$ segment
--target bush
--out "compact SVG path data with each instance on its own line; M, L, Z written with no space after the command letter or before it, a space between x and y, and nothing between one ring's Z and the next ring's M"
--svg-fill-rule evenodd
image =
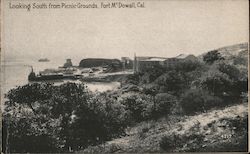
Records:
M223 62L219 62L221 63L218 63L218 69L219 71L228 75L230 79L234 80L235 81L239 80L240 70L235 67L235 66L227 64Z
M218 97L210 95L208 92L200 89L196 89L194 90L190 90L185 93L181 96L181 103L180 101L181 106L183 109L185 113L189 114L193 114L196 112L201 112L205 110L207 110L213 107L221 106L223 101Z
M134 122L140 122L144 120L158 119L160 117L169 115L171 110L173 106L177 101L176 97L170 94L166 93L158 93L160 94L155 94L155 96L142 94L137 94L132 95L122 98L121 102L125 107L126 112L127 112L130 117L132 123L131 124ZM152 94L152 92L149 93Z
M35 114L28 112L24 113L24 111L20 111L19 113L16 113L16 115L4 114L3 125L4 130L3 131L3 141L4 139L3 147L3 151L10 152L26 153L28 152L35 153L39 152L39 153L43 152L48 153L61 151L60 148L64 144L62 140L58 140L60 128L60 124L58 120L50 119L40 114L33 115Z
M179 71L186 72L190 72L203 68L201 67L205 67L198 61L184 60L186 61L180 61L180 62L176 64L176 66L171 69L173 69Z
M203 56L203 61L209 64L212 64L216 61L220 60L224 60L224 59L218 51L219 50L214 50L212 51L211 51L207 53Z
M247 66L248 64L248 60L247 56L245 57L241 56L243 57L240 56L238 56L234 58L233 63L235 65L242 65Z
M154 116L158 118L159 117L165 116L169 115L172 108L176 103L177 102L177 98L174 96L170 94L166 93L160 93L155 96L155 111Z
M179 72L175 70L171 70L158 77L155 81L158 85L159 86L163 86L164 92L170 93L171 92L176 95L180 94L180 93L190 85L188 85L189 83L188 78L184 72Z
M160 144L160 148L167 152L173 152L173 150L179 146L180 146L181 140L180 136L175 134L173 134L166 136L162 137L162 138L159 143Z
M123 105L118 102L113 98L104 93L96 95L89 101L87 105L83 105L79 106L75 112L76 120L72 124L73 130L72 134L73 138L72 141L72 145L76 148L80 145L83 149L89 145L95 145L123 134L126 127L128 123L127 116L124 105ZM76 137L79 140L75 140Z
M139 79L139 74L130 74L132 75L128 75L126 80L125 83L129 84L130 83L131 84L138 85L140 80Z
M162 138L159 143L161 149L165 151L166 152L176 152L175 149L179 149L180 151L187 152L195 152L200 151L200 150L202 146L202 141L204 140L205 136L201 134L194 133L192 134L186 134L182 135L178 134L173 134L162 137Z
M140 80L144 83L152 83L154 81L165 72L166 72L165 68L161 66L157 66L157 65L152 68L154 69L150 68L149 68L145 70L144 71L143 75L141 75Z
M128 114L130 118L131 123L136 122L138 122L149 119L152 117L153 105L153 97L149 95L146 95L142 94L138 95L134 94L135 95L132 95L122 98L121 102L125 107L125 109Z

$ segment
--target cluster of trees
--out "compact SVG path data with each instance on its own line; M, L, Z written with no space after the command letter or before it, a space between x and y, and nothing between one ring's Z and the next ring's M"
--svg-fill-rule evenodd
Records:
M67 83L57 86L46 83L34 83L12 89L6 96L8 99L5 103L5 109L3 121L3 151L8 152L68 152L83 149L90 145L100 144L106 141L124 134L125 128L128 126L144 120L155 119L168 114L171 108L172 104L177 99L172 95L163 93L158 94L154 97L146 94L137 94L121 97L117 97L109 93L92 93L86 89L85 84Z
M147 120L156 119L163 116L168 116L168 115L171 110L176 99L173 95L166 93L160 93L154 96L145 94L131 94L130 96L122 97L120 101L124 106L124 108L129 117L129 125L139 122Z
M217 50L209 52L203 56L203 62L199 61L182 61L178 63L174 66L169 68L159 67L152 70L146 70L145 72L134 75L127 79L127 83L134 84L142 89L142 93L148 94L154 96L160 93L166 93L175 97L177 101L173 101L174 105L179 107L181 106L184 112L190 114L201 111L207 110L213 107L225 106L230 104L239 102L243 99L241 95L247 92L248 86L247 66L241 67L240 68L233 64L228 63L220 54Z
M89 145L97 144L122 134L126 125L126 115L123 107L112 98L104 94L93 94L87 90L83 84L68 83L57 86L51 84L41 83L34 83L12 89L7 95L8 101L5 102L5 109L3 121L3 151L10 152L65 152L82 149Z

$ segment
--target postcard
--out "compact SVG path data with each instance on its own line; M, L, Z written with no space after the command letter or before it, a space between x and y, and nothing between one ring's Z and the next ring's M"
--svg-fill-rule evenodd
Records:
M97 0L2 0L1 5L1 79L2 153L150 153L189 152L248 152L248 75L249 39L249 2L244 0Z

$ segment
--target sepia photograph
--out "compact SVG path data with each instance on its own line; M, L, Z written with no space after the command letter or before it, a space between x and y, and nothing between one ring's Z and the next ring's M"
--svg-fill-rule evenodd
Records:
M249 0L113 0L1 0L1 46L0 50L1 62L1 146L1 153L157 153L210 152L248 152L248 68L249 46Z

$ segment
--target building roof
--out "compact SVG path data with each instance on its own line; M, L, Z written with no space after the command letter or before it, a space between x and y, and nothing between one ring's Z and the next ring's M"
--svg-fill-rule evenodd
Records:
M138 61L164 61L168 58L161 57L136 57Z
M154 58L149 58L151 59L141 60L144 61L165 61L167 59Z
M185 54L181 54L177 56L174 58L183 59L189 56L190 55Z
M179 55L173 58L183 59L190 58L196 58L194 55L190 54L181 54Z
M128 57L121 57L121 60L132 60Z

